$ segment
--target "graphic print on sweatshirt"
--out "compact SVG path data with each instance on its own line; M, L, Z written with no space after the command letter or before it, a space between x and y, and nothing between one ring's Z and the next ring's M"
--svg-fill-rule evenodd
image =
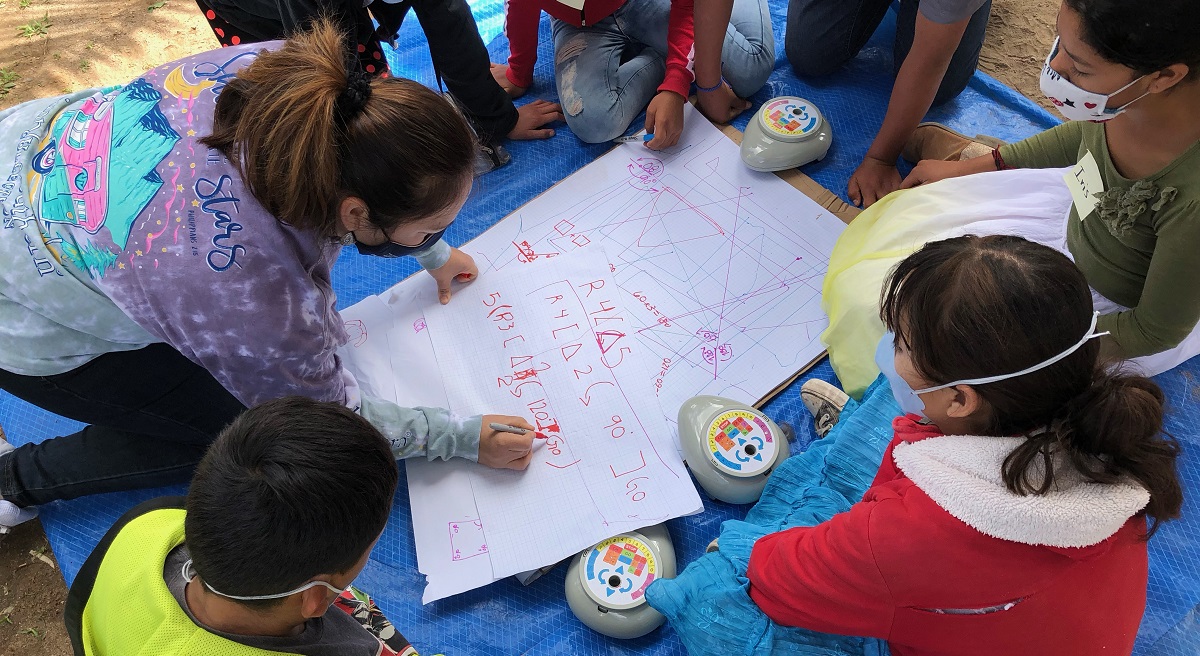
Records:
M123 87L95 95L59 113L37 147L27 179L28 201L46 226L45 243L60 264L67 262L97 281L115 269L168 266L175 257L202 257L214 272L241 265L237 258L247 250L236 239L242 226L237 220L239 199L233 189L228 163L222 154L198 142L210 131L216 96L239 69L254 60L257 51L222 51L206 53L159 67ZM218 170L207 174L205 164Z

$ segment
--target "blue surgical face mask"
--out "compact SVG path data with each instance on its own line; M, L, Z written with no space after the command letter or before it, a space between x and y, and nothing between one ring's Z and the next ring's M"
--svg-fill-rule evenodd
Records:
M389 240L377 245L368 245L357 241L352 232L347 233L348 239L343 242L352 241L355 245L360 254L390 258L396 258L414 254L422 251L438 241L444 233L445 229L429 235L418 246L409 246Z
M895 334L889 330L883 336L878 344L875 356L875 361L881 372L888 381L894 397L904 414L914 414L925 418L925 410L923 401L919 398L911 387L898 373L895 366Z
M898 373L895 366L895 335L890 331L884 334L877 347L875 361L880 370L888 380L894 397L901 409L907 414L914 414L926 418L924 402L919 395L961 385L981 385L998 382L1032 373L1050 366L1066 358L1084 346L1090 340L1110 333L1106 332L1095 332L1100 312L1094 312L1092 321L1086 334L1075 344L1064 351L1044 361L1022 370L1012 373L980 378L964 379L916 390L911 387Z

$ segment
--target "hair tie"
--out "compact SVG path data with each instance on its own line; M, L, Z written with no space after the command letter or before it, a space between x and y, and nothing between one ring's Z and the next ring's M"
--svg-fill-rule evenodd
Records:
M346 87L338 97L335 104L335 113L342 123L346 124L363 111L371 95L371 76L359 69L348 72Z

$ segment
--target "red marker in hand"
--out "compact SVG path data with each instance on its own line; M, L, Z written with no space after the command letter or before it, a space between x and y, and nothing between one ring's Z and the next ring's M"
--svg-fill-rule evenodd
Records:
M531 432L527 429L499 423L491 422L493 423L489 423L489 429L498 432L503 432L515 434L524 435ZM539 431L533 431L536 439L548 439L548 436Z

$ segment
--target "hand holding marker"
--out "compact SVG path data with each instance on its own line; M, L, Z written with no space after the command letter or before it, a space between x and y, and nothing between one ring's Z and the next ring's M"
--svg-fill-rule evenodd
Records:
M525 469L532 460L535 443L534 437L535 429L524 417L510 415L492 414L483 416L479 432L479 449L478 462L489 467L521 470Z
M635 143L640 141L644 143L649 142L654 139L654 135L649 133L642 134L636 134L617 138L613 140L613 143Z
M512 434L524 435L531 432L527 429L500 423L494 423L489 423L489 429L497 432L514 433ZM539 431L533 431L535 439L548 439L548 436Z

